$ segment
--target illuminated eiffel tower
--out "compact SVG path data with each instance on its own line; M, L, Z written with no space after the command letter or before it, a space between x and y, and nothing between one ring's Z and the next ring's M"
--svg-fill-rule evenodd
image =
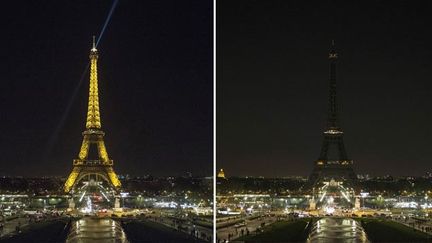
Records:
M341 182L345 185L352 187L356 180L356 175L352 167L353 161L348 159L343 140L343 132L339 125L339 120L336 90L336 66L338 57L333 40L332 44L332 48L329 54L330 67L329 82L329 102L327 126L324 132L324 138L320 155L317 161L315 162L313 170L309 177L309 185L314 187L323 184L323 182L336 181Z
M97 68L98 52L95 45L95 40L93 35L93 46L90 52L90 77L89 92L88 109L86 123L86 130L82 133L83 137L83 140L79 154L77 159L73 160L73 169L65 183L64 190L66 193L73 191L75 186L83 179L93 179L97 181L101 179L105 180L114 190L119 190L122 185L113 169L113 160L109 159L104 142L103 138L105 134L101 129L101 123L99 107L98 87ZM89 158L90 151L98 152L93 158Z

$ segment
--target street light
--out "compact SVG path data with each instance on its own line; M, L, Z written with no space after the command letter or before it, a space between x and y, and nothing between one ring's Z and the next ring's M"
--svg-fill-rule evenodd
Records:
M369 194L368 192L361 192L360 194L362 198L362 207L365 208L364 203L366 197L370 195Z
M130 194L127 192L122 192L120 193L122 200L122 206L124 209L124 205L125 197L126 197Z

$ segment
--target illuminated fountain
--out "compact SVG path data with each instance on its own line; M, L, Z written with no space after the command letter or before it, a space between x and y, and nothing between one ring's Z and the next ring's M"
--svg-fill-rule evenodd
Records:
M81 212L87 214L93 213L93 209L91 200L89 196L87 196L86 202L86 206L81 209Z
M319 208L325 214L339 214L339 209L343 210L352 209L355 203L353 203L354 195L354 191L350 188L344 187L343 182L332 179L327 182L323 182L323 186L318 190L317 196L318 200L315 202L315 206ZM314 198L312 196L312 201ZM309 204L311 205L311 201Z
M125 234L120 224L114 220L110 219L98 219L87 217L73 222L66 241L68 243L91 242L109 242L124 243L128 242Z
M317 221L313 226L308 237L307 242L310 243L318 242L323 243L332 243L336 242L347 243L364 243L369 242L367 238L366 234L364 230L361 226L359 222L349 218L342 218L326 217Z

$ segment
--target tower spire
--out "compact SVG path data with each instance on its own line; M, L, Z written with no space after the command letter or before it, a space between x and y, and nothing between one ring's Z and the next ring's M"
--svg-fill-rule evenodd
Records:
M93 129L101 129L101 123L99 107L98 84L97 66L98 54L97 50L95 46L95 36L93 36L93 44L92 48L90 52L90 77L89 92L88 109L86 123L86 128L88 129L92 128Z
M93 35L93 40L92 51L95 50L96 50L96 44L95 39L95 35Z
M333 39L332 41L332 45L329 54L330 65L329 70L329 103L328 114L327 129L330 130L338 130L339 128L338 111L337 101L336 82L336 67L338 56L338 55L335 48L335 43Z

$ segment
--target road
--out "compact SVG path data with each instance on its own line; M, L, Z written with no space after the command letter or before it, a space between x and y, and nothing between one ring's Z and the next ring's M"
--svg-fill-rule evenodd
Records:
M401 217L396 217L391 219L396 222L402 224L411 228L413 228L428 234L431 235L432 235L432 221L429 219L425 219L425 221L422 221L409 217L405 219Z
M188 234L191 234L191 232L195 232L194 235L197 239L208 240L207 241L213 237L212 230L211 228L208 228L197 225L195 225L190 221L188 220L185 224L177 225L173 219L164 217L162 216L157 216L159 217L154 217L148 218L148 219L157 223L160 223L172 228L177 229L178 229L178 225L179 226L187 229L182 230L180 230Z
M242 236L242 231L245 236L249 230L250 233L254 233L264 222L266 226L275 222L276 222L277 218L276 216L264 216L251 220L244 218L245 220L245 225L240 227L236 227L235 225L227 227L222 228L217 230L217 242L231 241L232 240Z
M0 237L2 237L9 234L17 232L16 231L16 226L20 225L20 228L29 224L27 218L19 217L20 218L13 219L5 222L4 225L3 229L4 230L0 231Z

